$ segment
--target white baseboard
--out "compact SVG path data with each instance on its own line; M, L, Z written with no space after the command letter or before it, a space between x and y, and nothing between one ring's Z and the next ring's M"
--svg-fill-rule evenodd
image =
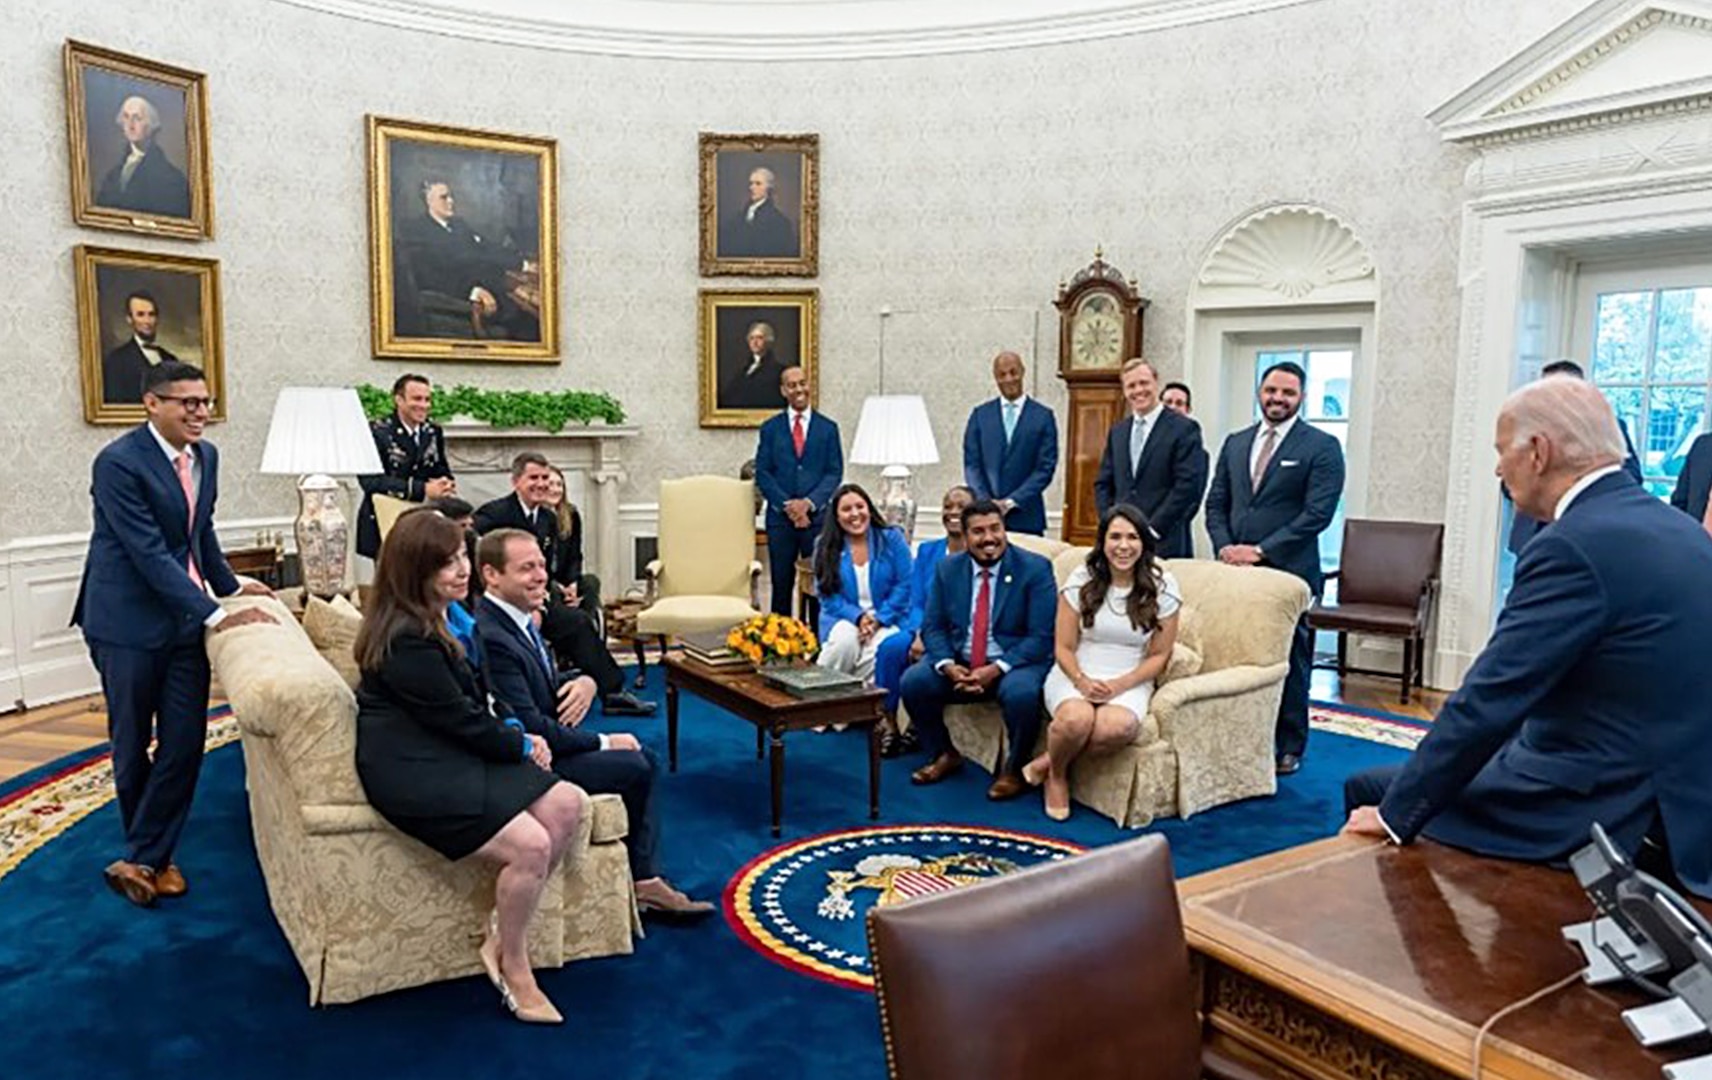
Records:
M87 533L20 538L0 546L0 711L42 705L99 691L99 681L79 630L70 624L89 543ZM221 522L217 527L223 547L236 548L250 545L258 530L279 530L286 535L287 550L293 550L290 516Z

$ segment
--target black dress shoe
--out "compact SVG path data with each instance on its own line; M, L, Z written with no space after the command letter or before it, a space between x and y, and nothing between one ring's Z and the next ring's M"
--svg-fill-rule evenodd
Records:
M1275 765L1275 774L1281 776L1292 775L1300 770L1302 763L1300 754L1287 753L1278 756Z
M601 705L603 713L610 715L637 716L650 716L656 711L656 703L638 698L628 692L621 692L604 697Z

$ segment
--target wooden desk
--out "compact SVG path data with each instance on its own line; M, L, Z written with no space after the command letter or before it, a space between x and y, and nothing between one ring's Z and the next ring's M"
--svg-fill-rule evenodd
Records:
M1185 927L1198 974L1207 1040L1288 1080L1437 1080L1472 1077L1471 1054L1476 1031L1492 1014L1579 969L1581 957L1560 937L1561 926L1591 917L1591 906L1569 872L1476 857L1427 842L1402 848L1339 836L1181 881ZM1657 1080L1665 1063L1708 1052L1704 1044L1687 1043L1661 1054L1643 1050L1622 1024L1619 1011L1646 1001L1627 987L1596 990L1577 983L1502 1019L1488 1036L1482 1053L1484 1075L1495 1080Z

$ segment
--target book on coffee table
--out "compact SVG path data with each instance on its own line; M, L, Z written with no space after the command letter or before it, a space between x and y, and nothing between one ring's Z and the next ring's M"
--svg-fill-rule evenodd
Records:
M760 671L765 681L797 697L806 699L844 696L859 693L864 689L863 681L858 677L815 665L801 667L782 666L774 668L762 667Z
M746 657L732 650L725 643L726 631L717 631L698 634L682 635L680 639L684 655L703 666L722 671L751 668L752 664Z

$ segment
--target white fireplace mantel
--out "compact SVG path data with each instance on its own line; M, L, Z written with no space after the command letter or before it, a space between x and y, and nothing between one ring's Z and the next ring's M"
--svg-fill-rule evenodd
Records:
M496 427L486 422L461 417L442 424L447 444L447 453L462 498L476 505L511 492L510 465L517 453L538 451L566 475L567 496L582 511L586 563L610 589L620 584L618 491L627 477L623 457L624 442L641 433L635 425L569 424L554 433L540 428Z

